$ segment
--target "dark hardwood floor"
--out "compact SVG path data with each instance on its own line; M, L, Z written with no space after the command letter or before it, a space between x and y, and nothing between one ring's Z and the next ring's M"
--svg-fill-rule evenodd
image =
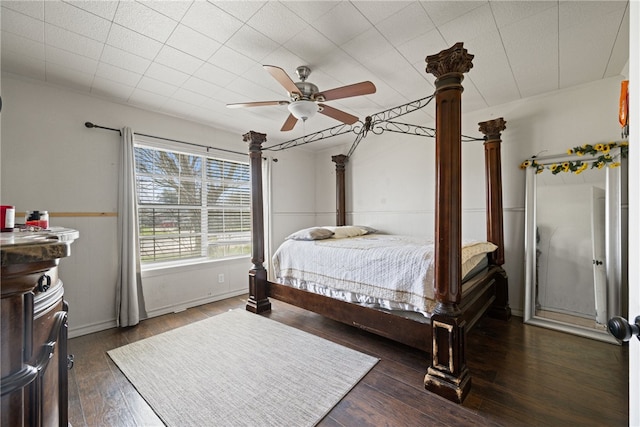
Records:
M614 345L523 324L520 318L514 317L508 323L484 317L467 336L467 363L472 375L472 390L462 405L454 404L424 390L423 379L428 363L427 354L280 302L272 300L273 310L267 316L280 322L314 334L379 358L379 362L347 396L320 422L321 426L628 426L628 347ZM143 321L136 327L103 331L69 340L69 352L75 356L75 365L69 375L69 414L71 426L154 426L163 424L106 354L107 350L212 316L234 308L244 308L245 299L238 297Z

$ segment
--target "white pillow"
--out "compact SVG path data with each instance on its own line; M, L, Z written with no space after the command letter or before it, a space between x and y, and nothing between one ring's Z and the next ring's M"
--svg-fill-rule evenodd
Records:
M373 227L360 225L356 225L354 226L360 228L365 231L365 234L369 234L376 233L379 231Z
M463 242L461 258L462 262L461 271L463 278L486 257L487 254L496 250L497 246L490 242L470 241L468 242Z
M468 261L473 257L477 255L482 254L490 253L496 250L498 247L494 244L490 242L474 241L470 242L463 242L462 252L461 256L463 264Z
M306 240L306 241L327 239L333 236L334 232L326 228L320 227L312 227L304 229L295 232L286 237L285 240Z
M327 229L334 232L333 238L344 238L362 236L368 233L362 228L355 226L323 226L323 228Z
M487 253L480 253L470 258L464 262L461 267L462 278L464 279L470 271L471 271L487 257Z

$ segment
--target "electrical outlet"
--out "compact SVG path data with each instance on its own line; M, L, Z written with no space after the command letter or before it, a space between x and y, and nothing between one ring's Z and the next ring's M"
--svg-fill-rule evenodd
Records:
M224 280L224 275L225 274L222 273L218 274L218 283L224 283L225 279Z

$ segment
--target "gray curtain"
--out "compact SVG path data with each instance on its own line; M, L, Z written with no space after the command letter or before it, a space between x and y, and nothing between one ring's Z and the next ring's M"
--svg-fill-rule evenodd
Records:
M141 287L140 262L139 256L137 199L135 188L135 169L133 131L126 126L122 131L122 137L119 174L118 201L118 216L117 229L119 260L119 272L116 289L116 324L121 327L132 326L138 324L140 319Z

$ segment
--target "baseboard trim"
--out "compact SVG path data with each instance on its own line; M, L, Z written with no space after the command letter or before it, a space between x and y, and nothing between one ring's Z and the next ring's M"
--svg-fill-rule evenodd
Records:
M520 309L516 309L512 308L512 316L519 317L523 317L524 311Z
M247 289L232 291L217 295L204 297L182 302L178 304L156 308L147 312L147 318L151 318L171 313L183 311L190 308L209 303L245 294L247 293Z
M69 326L68 337L69 339L93 333L98 332L116 327L116 322L115 318L110 320L105 321L91 324L78 326L74 326L71 322Z

